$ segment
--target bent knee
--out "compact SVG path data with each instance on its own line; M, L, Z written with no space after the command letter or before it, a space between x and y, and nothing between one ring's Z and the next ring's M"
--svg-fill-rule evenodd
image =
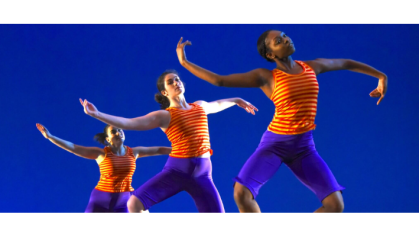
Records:
M336 212L338 213L343 212L344 208L344 203L340 201L337 202L333 204L329 204L328 206L324 206L331 212Z
M324 199L323 204L323 205L327 212L343 212L344 208L344 203L342 195L340 191L333 193Z
M344 208L344 204L343 200L339 199L335 199L337 200L330 201L322 205L326 208L328 212L343 212Z
M137 197L133 196L131 196L128 201L127 204L127 205L129 212L140 212L144 211L144 207L142 203Z
M236 202L244 202L253 200L253 195L248 188L244 186L239 183L236 183L234 187L234 198Z

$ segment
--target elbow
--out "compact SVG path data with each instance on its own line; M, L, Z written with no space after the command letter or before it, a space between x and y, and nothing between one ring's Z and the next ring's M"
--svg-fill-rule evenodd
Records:
M212 84L218 87L225 87L225 81L223 77L217 77L216 79Z

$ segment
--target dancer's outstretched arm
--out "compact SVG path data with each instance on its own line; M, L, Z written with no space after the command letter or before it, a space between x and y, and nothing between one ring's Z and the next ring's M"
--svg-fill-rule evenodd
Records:
M343 70L348 70L368 75L375 77L379 79L377 88L373 90L370 94L371 97L380 97L377 103L377 106L384 97L387 91L387 87L388 81L387 76L382 72L366 64L356 61L349 59L326 59L321 58L310 61L305 62L314 69L316 75L330 71Z
M183 38L182 37L178 43L176 50L180 64L197 77L217 86L228 87L261 87L267 84L267 78L271 77L272 72L266 69L261 68L250 71L246 73L242 73L226 75L220 75L216 74L197 65L191 62L186 59L186 54L184 48L187 45L191 45L191 42L189 41L182 43Z
M137 130L141 131L144 130L148 130L156 128L161 127L163 121L167 116L168 112L164 110L155 111L148 114L144 116L133 118L127 118L119 117L99 112L97 108L93 104L89 102L85 99L84 101L80 98L80 103L84 108L84 112L89 115L107 124L126 130Z
M134 155L136 158L140 158L149 156L164 155L169 155L172 149L171 147L165 147L157 146L155 147L136 147L132 148Z
M38 123L36 125L38 129L42 134L45 138L49 140L56 145L61 148L76 155L87 159L96 160L99 156L104 155L104 150L100 148L96 147L86 147L74 144L71 142L61 139L50 134L50 132L42 125Z
M251 114L255 115L255 110L258 111L258 109L250 103L240 98L227 98L229 99L224 99L213 101L214 102L196 101L195 103L201 106L202 106L206 113L206 114L210 114L219 112L235 105L237 105L241 107L247 111L249 113L253 113Z

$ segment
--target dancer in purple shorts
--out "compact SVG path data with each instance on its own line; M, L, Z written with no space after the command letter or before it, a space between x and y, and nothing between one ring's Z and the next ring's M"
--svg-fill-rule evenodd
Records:
M130 119L109 115L98 111L92 103L80 100L84 108L85 113L110 125L128 130L148 130L160 127L172 144L172 151L162 171L135 190L128 203L129 212L141 212L166 199L182 191L186 191L192 197L199 212L225 212L221 199L212 179L212 166L210 158L212 152L209 139L207 114L216 113L237 104L248 112L253 114L256 109L253 105L239 98L226 99L210 102L198 101L194 103L187 103L184 96L185 88L176 71L166 71L158 77L156 99L161 105L161 110L152 112L144 116Z
M137 147L131 148L124 145L125 137L123 130L108 125L104 128L104 132L96 134L94 139L106 147L103 149L96 147L88 147L80 146L54 136L42 125L37 123L36 125L38 129L43 135L47 139L59 147L78 156L92 160L96 160L99 166L101 175L98 183L91 193L90 199L85 211L86 213L95 212L128 212L127 206L127 202L132 193L133 189L131 185L132 181L132 177L136 168L136 159L143 157L157 155L169 154L171 151L171 147Z
M194 75L216 86L233 87L259 87L274 103L276 108L274 117L267 130L263 135L258 147L245 164L235 179L234 198L240 212L261 212L255 199L261 187L268 181L279 168L284 162L302 183L315 193L323 205L314 212L343 212L344 205L341 192L344 188L339 185L329 168L316 151L312 136L312 130L316 128L314 122L316 114L318 89L316 76L322 73L335 70L349 70L369 75L378 78L378 86L370 93L370 97L380 97L376 105L382 101L387 90L387 75L363 63L347 59L317 59L305 62L293 60L291 56L295 51L294 42L283 32L269 29L258 38L257 47L261 56L270 62L276 62L276 69L270 70L261 68L245 73L221 76L200 67L188 61L185 54L184 47L192 44L188 41L182 43L182 37L177 46L177 54L180 63Z

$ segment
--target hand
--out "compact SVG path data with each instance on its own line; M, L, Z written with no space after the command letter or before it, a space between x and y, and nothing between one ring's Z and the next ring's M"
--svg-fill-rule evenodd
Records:
M187 61L185 51L184 52L184 47L187 45L192 45L190 41L185 41L187 42L182 43L183 37L181 37L179 42L178 42L176 50L179 61L181 65L185 65L183 64Z
M46 139L48 139L52 136L48 130L42 125L38 123L36 123L36 126L38 129Z
M387 76L384 75L384 77L380 78L379 81L377 88L373 90L370 94L371 97L380 97L377 103L377 105L379 105L381 101L384 97L387 91Z
M84 112L89 115L93 117L97 117L97 116L99 112L95 106L93 104L89 102L85 99L84 102L80 97L79 100L81 104L84 108Z
M236 98L236 99L235 103L240 107L244 109L249 113L253 113L251 114L255 115L255 110L258 111L258 109L250 103L240 98Z

